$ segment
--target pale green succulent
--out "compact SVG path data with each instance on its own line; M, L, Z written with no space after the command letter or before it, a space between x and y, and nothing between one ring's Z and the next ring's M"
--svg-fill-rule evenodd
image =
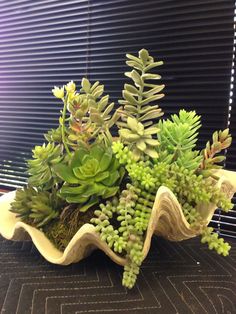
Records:
M137 159L142 155L140 154L145 154L153 158L157 158L158 156L157 150L155 149L159 144L158 140L153 138L152 137L153 134L158 134L156 133L160 130L156 127L152 126L148 128L145 129L143 123L139 122L134 118L128 117L127 122L127 128L123 128L119 130L119 134L121 138L124 143L129 144L135 155Z
M128 84L124 84L124 89L122 93L124 100L119 100L119 103L124 106L121 112L122 112L123 116L122 117L125 122L128 116L131 117L136 118L139 122L143 122L145 126L152 125L154 119L158 118L164 114L161 109L155 102L164 97L164 93L159 93L164 89L165 85L163 84L159 85L155 84L149 82L158 80L162 77L157 74L150 73L150 70L154 68L163 64L163 61L154 62L154 59L149 54L147 50L143 49L139 51L139 56L137 57L131 54L127 54L128 61L126 61L126 64L134 69L130 72L126 72L125 75L133 81L134 85Z

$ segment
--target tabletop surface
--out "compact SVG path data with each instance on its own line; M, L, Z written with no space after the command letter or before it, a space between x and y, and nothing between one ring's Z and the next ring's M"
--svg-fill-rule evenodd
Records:
M2 314L25 314L30 313L37 314L41 313L54 314L61 313L65 314L94 313L159 313L166 314L178 313L182 314L195 313L220 313L231 314L236 313L236 240L229 240L232 247L230 256L225 258L217 255L215 252L209 251L205 245L201 245L199 238L177 243L169 242L154 236L149 254L144 262L135 288L128 290L121 286L122 267L115 264L102 252L96 251L88 258L76 264L68 266L59 266L50 264L41 257L31 242L16 242L8 241L0 237L0 308Z

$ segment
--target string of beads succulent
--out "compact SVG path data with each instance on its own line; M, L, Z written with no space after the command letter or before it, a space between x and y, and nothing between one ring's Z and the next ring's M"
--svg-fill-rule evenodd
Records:
M163 186L172 191L177 199L189 228L202 237L200 242L208 244L209 248L225 256L229 255L230 246L211 228L207 226L206 215L200 210L202 205L215 205L227 213L233 206L229 198L218 186L219 179L214 171L221 167L225 158L223 150L230 146L232 140L228 129L214 132L212 142L208 141L205 148L201 151L197 149L198 132L201 126L200 116L194 111L181 110L167 119L162 118L164 113L158 103L163 97L164 84L157 84L162 77L154 71L164 63L156 60L143 48L138 55L127 54L127 64L132 70L124 74L132 81L125 84L122 93L123 98L119 101L120 107L109 101L109 95L104 95L104 86L97 82L91 83L86 77L82 80L80 90L73 81L61 87L54 87L53 94L62 104L58 127L49 131L44 135L46 142L41 146L36 146L33 151L32 159L28 161L28 183L25 188L17 191L15 199L10 208L21 220L42 230L59 249L64 249L74 235L85 222L93 225L101 240L116 254L125 259L125 263L122 284L129 289L134 286L144 258L143 248L158 189Z

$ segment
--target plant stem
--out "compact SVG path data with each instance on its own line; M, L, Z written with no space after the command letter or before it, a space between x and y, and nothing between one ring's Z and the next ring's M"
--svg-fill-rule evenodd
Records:
M65 135L65 124L66 114L67 102L67 98L65 99L63 99L64 105L62 115L62 141L66 151L71 158L71 153L66 142Z
M139 86L139 90L138 103L138 111L137 118L139 122L141 107L140 103L143 99L143 96L142 96L144 88L144 86ZM145 72L143 69L142 71L141 78L142 76ZM143 79L143 83L144 85L144 81Z

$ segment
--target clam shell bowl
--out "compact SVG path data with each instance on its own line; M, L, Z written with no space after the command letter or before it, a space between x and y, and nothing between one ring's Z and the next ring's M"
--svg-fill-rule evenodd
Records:
M16 241L22 241L31 239L42 256L49 262L56 264L66 265L77 262L86 257L95 249L100 249L106 253L112 260L118 264L123 265L127 263L126 259L118 255L111 250L105 242L101 241L99 235L95 232L95 228L92 224L86 223L76 233L69 243L64 252L58 250L41 231L21 221L15 214L10 212L10 204L14 199L15 191L4 194L0 199L0 233L5 239ZM167 188L163 186L158 189L152 211L145 238L143 250L144 257L146 257L150 248L151 238L155 234L171 241L180 241L192 238L196 236L201 232L200 228L196 229L191 228L184 216L180 205L174 194ZM231 199L236 191L236 172L222 170L218 170L215 174L219 177L218 185ZM215 204L206 205L202 204L198 209L208 226L216 208Z

